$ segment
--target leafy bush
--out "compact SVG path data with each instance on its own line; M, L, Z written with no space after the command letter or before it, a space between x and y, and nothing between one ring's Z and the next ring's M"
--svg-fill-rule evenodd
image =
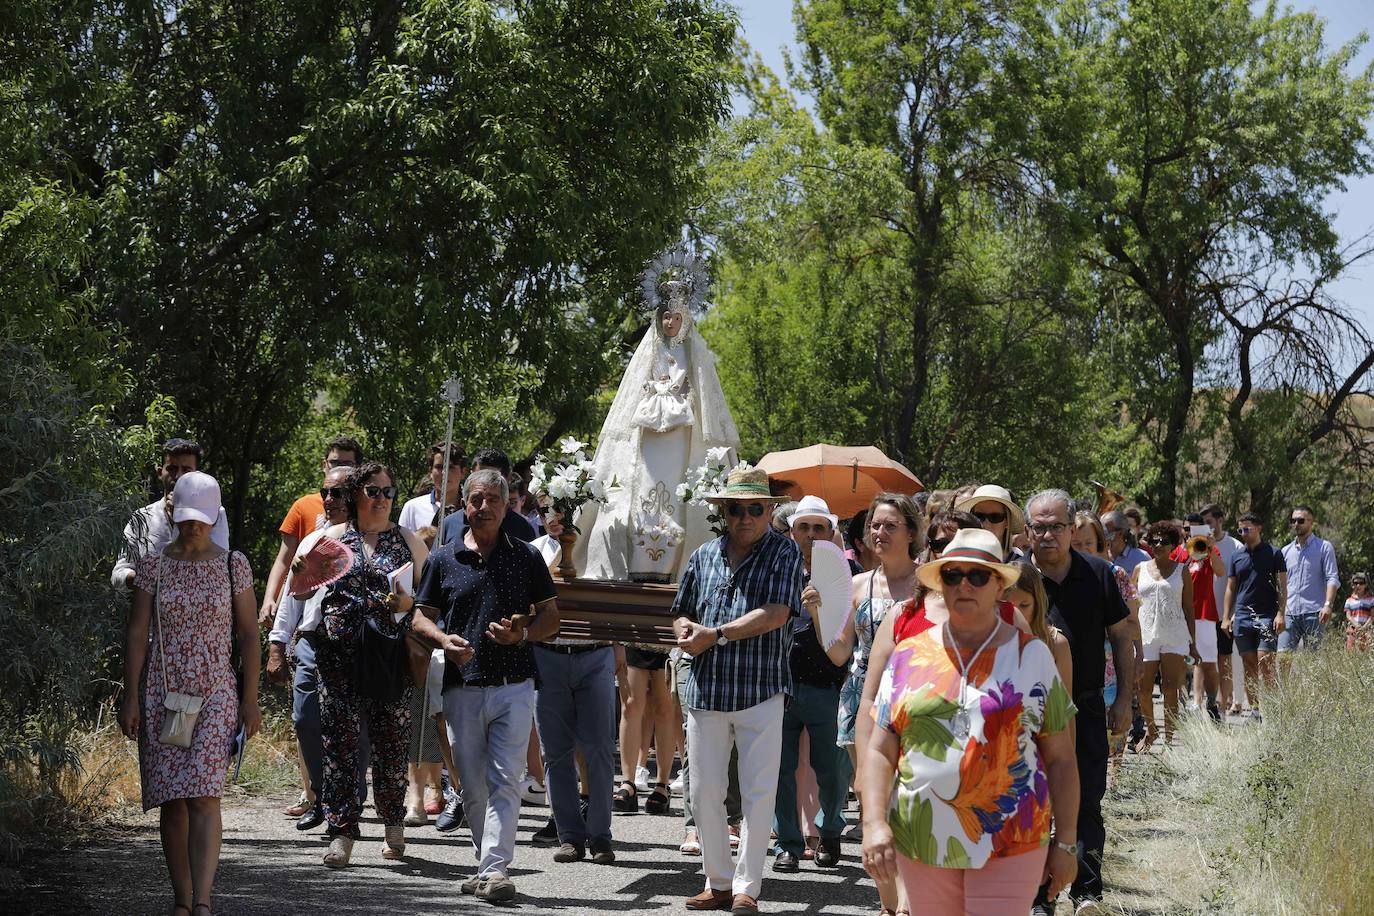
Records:
M0 857L10 857L18 850L18 836L61 812L64 780L76 767L79 755L72 737L96 698L110 693L124 615L115 608L108 581L109 569L124 526L137 502L127 469L137 466L110 425L37 350L15 339L8 325L0 328L0 608L0 783Z

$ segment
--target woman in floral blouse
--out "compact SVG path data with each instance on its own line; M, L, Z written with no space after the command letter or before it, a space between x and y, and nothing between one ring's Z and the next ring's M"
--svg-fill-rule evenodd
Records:
M1078 775L1069 726L1076 711L1045 643L1001 621L996 605L1002 590L1017 584L1017 568L1004 562L1001 544L989 531L960 530L938 559L921 567L918 575L924 586L941 589L949 614L948 622L899 643L887 666L874 709L875 728L863 757L864 866L877 879L901 875L915 914L1027 913L1044 881L1052 899L1073 880L1077 866Z

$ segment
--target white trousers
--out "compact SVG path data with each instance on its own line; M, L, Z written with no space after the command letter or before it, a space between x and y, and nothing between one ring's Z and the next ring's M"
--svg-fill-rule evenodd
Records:
M726 890L758 899L770 836L780 762L784 695L779 693L759 704L734 713L687 708L687 730L694 812L701 847L707 889ZM732 864L725 800L732 743L738 747L740 788L743 819L738 862Z

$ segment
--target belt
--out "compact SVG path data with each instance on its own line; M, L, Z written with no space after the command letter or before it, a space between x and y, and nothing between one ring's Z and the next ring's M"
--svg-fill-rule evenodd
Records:
M540 649L564 655L572 655L581 654L605 648L609 648L611 644L607 642L571 645L537 644Z
M519 675L515 676L497 676L474 679L466 679L458 686L478 688L496 687L522 683L532 679L534 675Z

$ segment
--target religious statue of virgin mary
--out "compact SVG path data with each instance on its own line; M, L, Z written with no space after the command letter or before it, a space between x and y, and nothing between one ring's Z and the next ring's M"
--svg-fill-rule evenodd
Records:
M728 448L727 467L735 463L739 438L715 370L715 357L693 325L707 308L708 279L702 263L680 243L648 263L642 280L643 305L652 322L629 363L602 428L593 462L598 479L618 481L605 505L587 504L577 522L583 534L575 549L575 564L584 577L662 583L676 582L693 550L712 537L705 507L685 505L675 494L688 468L702 466L710 448Z

